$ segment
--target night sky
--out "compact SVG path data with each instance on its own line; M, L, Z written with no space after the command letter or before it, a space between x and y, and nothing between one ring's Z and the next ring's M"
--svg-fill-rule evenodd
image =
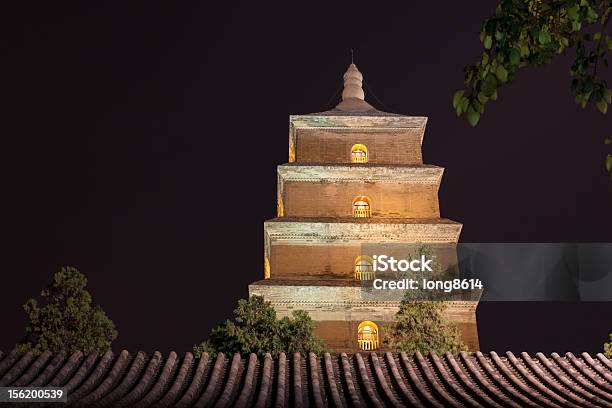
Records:
M494 2L309 2L302 4L255 2L212 2L127 2L48 2L11 4L20 9L1 10L2 86L1 154L2 178L0 349L10 350L24 333L26 317L20 306L46 285L59 265L73 264L88 276L90 291L121 332L114 349L184 351L205 338L212 326L230 316L237 299L246 297L248 283L262 278L263 221L276 215L276 165L288 162L288 115L323 111L336 105L341 77L350 61L350 47L367 84L366 99L378 109L429 117L423 148L425 162L446 167L440 191L441 215L464 223L462 242L612 242L612 183L603 166L607 149L602 140L612 132L611 117L577 107L569 90L571 55L559 59L551 66L520 71L515 84L501 90L499 101L489 104L478 128L471 128L452 111L452 94L462 86L463 67L480 56L479 23L494 11ZM515 303L481 303L478 312L481 349L500 351L599 351L612 328L612 303Z

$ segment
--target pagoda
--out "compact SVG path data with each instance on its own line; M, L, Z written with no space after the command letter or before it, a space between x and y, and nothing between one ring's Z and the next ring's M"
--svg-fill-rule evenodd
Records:
M456 248L462 224L440 217L438 192L444 168L423 164L421 149L427 118L394 114L377 110L366 101L362 86L363 76L352 62L343 77L344 85L341 102L333 109L320 113L289 116L289 163L278 166L277 217L264 223L264 279L249 285L249 295L260 295L272 303L279 316L290 316L293 310L306 310L316 323L315 334L326 342L327 348L339 352L381 349L386 324L393 323L399 304L399 299L388 300L365 296L363 283L374 278L369 259L364 253L364 248L393 244L412 245L428 245L437 249L443 259L456 260ZM446 309L447 317L458 325L464 341L472 351L479 349L475 313L478 300L449 300Z

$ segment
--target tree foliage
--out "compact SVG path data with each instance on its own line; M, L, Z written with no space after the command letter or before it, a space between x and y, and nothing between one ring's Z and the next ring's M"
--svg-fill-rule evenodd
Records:
M419 280L425 277L431 280L445 281L456 277L456 273L451 266L444 270L434 249L430 245L422 244L412 253L408 254L406 258L408 261L417 260L424 256L426 260L431 260L429 266L432 270L428 275L424 275L425 272L408 270L404 272L396 272L396 279L408 279ZM449 297L450 293L444 292L444 289L422 289L418 290L409 290L404 293L404 299L409 300L442 300Z
M609 358L612 358L612 333L610 333L609 336L610 342L604 343L604 355Z
M409 290L405 292L396 316L396 321L392 324L386 325L383 343L394 350L412 353L419 351L426 353L433 350L440 355L447 352L456 353L467 349L462 341L461 336L456 324L447 320L444 314L446 303L439 300L445 297L443 290L425 290ZM430 245L420 245L415 252L407 256L407 260L419 259L423 256L427 259L431 260L430 267L432 271L429 278L443 281L451 278L453 274L451 269L444 270L436 255L435 251ZM396 278L418 279L424 272L414 272L406 271Z
M396 315L396 322L387 328L383 343L394 350L412 353L419 351L425 353L434 351L438 354L449 352L456 354L467 349L461 338L458 327L453 323L447 320L444 314L446 307L445 303L440 301L426 301L412 300L407 298L401 301L399 310Z
M29 299L23 306L29 318L25 339L17 345L18 350L25 351L31 350L38 354L48 350L54 352L64 350L69 352L80 351L87 353L109 351L112 342L118 334L114 324L100 307L92 305L92 297L86 289L87 281L86 277L75 268L69 266L62 268L54 274L53 282L40 292L45 303L40 307L36 299Z
M571 89L578 104L583 108L592 103L601 113L606 114L609 106L612 102L612 93L606 81L600 75L602 66L608 67L608 54L612 49L612 38L606 32L612 13L612 0L502 0L493 15L483 22L480 35L484 50L480 59L465 68L464 88L454 93L453 104L458 116L464 116L472 127L478 123L488 102L497 100L499 88L513 81L518 70L523 67L546 65L568 50L573 49L575 53L574 62L570 69ZM606 168L612 175L612 155L607 155ZM606 138L606 144L612 143L612 139Z
M269 302L260 296L251 296L248 300L240 299L234 313L234 320L227 320L213 329L206 341L194 346L194 353L198 357L205 352L212 356L220 352L232 354L237 353L255 353L261 355L268 353L275 355L283 351L290 353L299 352L303 353L312 352L319 353L324 350L323 341L314 336L315 323L304 310L293 311L292 318L286 317L278 319L275 311Z

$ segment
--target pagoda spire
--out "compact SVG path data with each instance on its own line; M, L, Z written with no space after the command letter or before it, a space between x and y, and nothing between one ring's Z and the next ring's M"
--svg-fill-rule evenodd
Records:
M349 67L343 76L344 82L344 88L342 94L342 100L345 100L349 98L357 98L363 100L365 99L365 95L362 86L363 76L354 63L350 63Z
M342 100L336 107L337 109L345 111L355 111L359 112L371 110L373 107L365 101L365 94L362 86L363 82L363 76L355 64L352 61L347 70L343 76L344 86L342 93Z

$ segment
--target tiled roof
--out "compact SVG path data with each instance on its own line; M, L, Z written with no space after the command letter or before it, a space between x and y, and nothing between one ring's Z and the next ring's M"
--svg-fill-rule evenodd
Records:
M480 406L487 407L612 407L612 361L601 354L592 357L588 354L544 355L481 353L437 356L434 352L426 357L419 353L412 356L402 353L320 355L281 354L276 358L238 355L196 358L189 352L180 358L174 351L164 357L158 351L149 356L142 351L132 355L128 352L83 355L79 352L70 355L66 353L20 354L15 351L6 354L0 353L0 386L62 386L67 388L70 406L116 407L175 406L179 407L198 406L234 407L247 406L338 406L395 406L440 407Z
M321 112L307 114L313 116L380 116L397 117L406 116L401 114L400 114L381 111L374 108L366 111L348 111L335 108L329 110Z

